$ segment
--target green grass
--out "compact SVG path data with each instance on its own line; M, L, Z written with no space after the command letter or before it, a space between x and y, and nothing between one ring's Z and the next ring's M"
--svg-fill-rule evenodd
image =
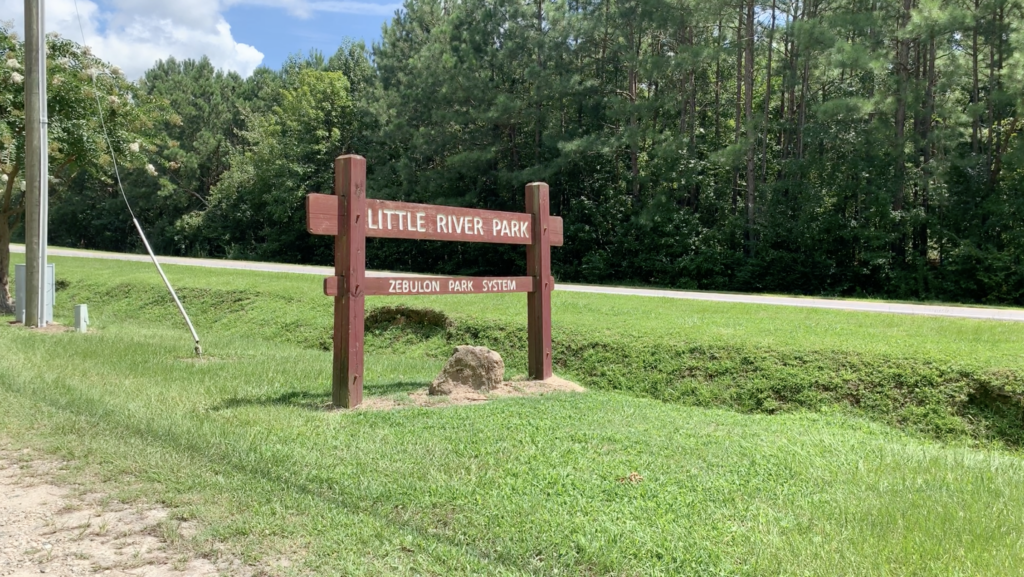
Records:
M561 373L592 389L586 394L497 400L485 405L381 412L328 411L330 299L321 295L319 277L167 267L203 336L209 362L193 362L189 337L148 265L54 258L65 287L58 295L58 320L68 321L72 304L88 302L94 333L42 335L0 325L0 436L65 457L123 498L150 498L172 507L178 519L196 519L204 529L190 544L202 551L222 542L252 559L292 558L294 573L366 575L575 574L654 575L1016 575L1024 571L1024 462L1018 450L1022 422L1015 421L1024 325L555 292L555 356ZM387 304L443 311L447 322L421 323L407 310L403 325L378 312L367 330L367 394L394 395L430 381L454 343L489 344L507 357L511 374L525 370L525 299L521 294L435 298L367 299L371 310ZM619 482L633 471L643 476L640 483Z
M553 328L555 371L593 387L684 404L770 414L798 409L836 408L941 439L965 439L1013 447L1024 446L1024 324L863 313L843 311L555 292ZM194 267L168 267L206 342L206 347L215 357L219 338L239 336L327 351L331 341L332 301L321 294L322 279L316 276L249 272L237 273ZM438 327L405 325L395 330L380 322L369 331L368 350L380 352L400 350L441 362L454 344L475 343L500 351L513 373L525 373L526 345L526 300L524 294L427 297L370 297L366 307L401 306L442 311L450 321ZM146 322L170 326L181 322L150 265L105 260L102 265L83 259L56 259L59 277L68 281L62 305L68 315L71 301L93 303L92 318L100 323Z

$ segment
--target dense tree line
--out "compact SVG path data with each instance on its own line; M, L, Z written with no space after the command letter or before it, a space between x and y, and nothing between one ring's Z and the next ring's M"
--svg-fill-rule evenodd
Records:
M371 197L522 211L524 184L540 179L551 184L553 211L565 217L566 246L555 251L555 275L559 280L646 284L705 289L878 296L1024 304L1024 149L1020 137L1024 84L1024 7L1019 0L621 0L408 0L372 48L347 43L332 57L294 58L277 71L261 69L248 79L218 72L206 61L160 62L137 85L159 115L144 136L158 179L136 170L129 186L160 252L327 263L331 245L304 232L302 198L307 191L331 189L331 158L353 152L368 157ZM452 273L518 273L524 260L521 248L391 241L371 242L367 263L374 267ZM120 250L135 248L129 224L110 206L112 191L82 180L54 212L53 242Z

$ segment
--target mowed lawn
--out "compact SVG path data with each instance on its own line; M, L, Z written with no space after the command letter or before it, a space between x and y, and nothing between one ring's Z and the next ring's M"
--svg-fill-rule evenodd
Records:
M584 394L495 400L483 405L381 412L328 410L330 299L322 296L319 277L175 267L167 269L194 315L208 359L193 360L190 339L152 269L146 264L58 258L58 321L69 322L72 304L89 302L93 333L34 334L6 324L0 326L0 437L71 460L73 474L124 498L160 501L202 529L187 545L209 552L216 542L264 564L291 559L285 573L372 575L1014 575L1024 574L1024 461L1018 447L960 436L947 440L879 423L866 412L837 405L754 414L658 400L645 393L646 356L624 359L613 380L577 358L561 360L561 372L592 389ZM784 351L789 359L849 352L861 359L932 359L985 373L1020 370L1024 325L1001 323L555 292L555 348L585 358L606 343L651 350L688 344L711 350ZM367 332L367 395L394 395L423 386L436 375L454 338L507 346L511 374L523 370L524 295L367 299L370 308L390 303L441 310L473 330L394 326ZM612 365L615 357L592 356Z

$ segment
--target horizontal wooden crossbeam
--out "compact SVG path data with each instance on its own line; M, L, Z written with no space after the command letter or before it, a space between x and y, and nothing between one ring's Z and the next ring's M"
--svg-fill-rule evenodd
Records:
M366 237L453 241L529 245L533 243L533 214L507 212L366 199L365 229ZM312 235L337 235L339 215L338 195L308 194L307 199L307 229ZM563 223L560 217L549 216L547 233L551 246L561 246L563 242Z
M365 277L361 287L354 289L364 296L399 295L435 295L533 292L535 285L533 277ZM324 293L328 296L338 296L339 277L333 276L324 279ZM553 289L553 279L548 284L548 291Z

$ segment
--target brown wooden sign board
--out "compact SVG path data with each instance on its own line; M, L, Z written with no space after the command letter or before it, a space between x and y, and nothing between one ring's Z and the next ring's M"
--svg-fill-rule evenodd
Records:
M335 160L335 195L311 194L307 196L307 230L312 234L335 236L335 275L324 280L324 294L334 297L334 336L333 405L352 408L362 403L365 295L477 294L527 292L528 324L528 368L531 379L545 380L552 376L551 351L551 294L554 284L550 269L550 247L563 245L562 218L549 216L549 191L546 183L531 183L526 186L526 213L517 213L366 199L365 158L347 154ZM365 241L367 237L517 244L527 246L527 277L365 277Z

